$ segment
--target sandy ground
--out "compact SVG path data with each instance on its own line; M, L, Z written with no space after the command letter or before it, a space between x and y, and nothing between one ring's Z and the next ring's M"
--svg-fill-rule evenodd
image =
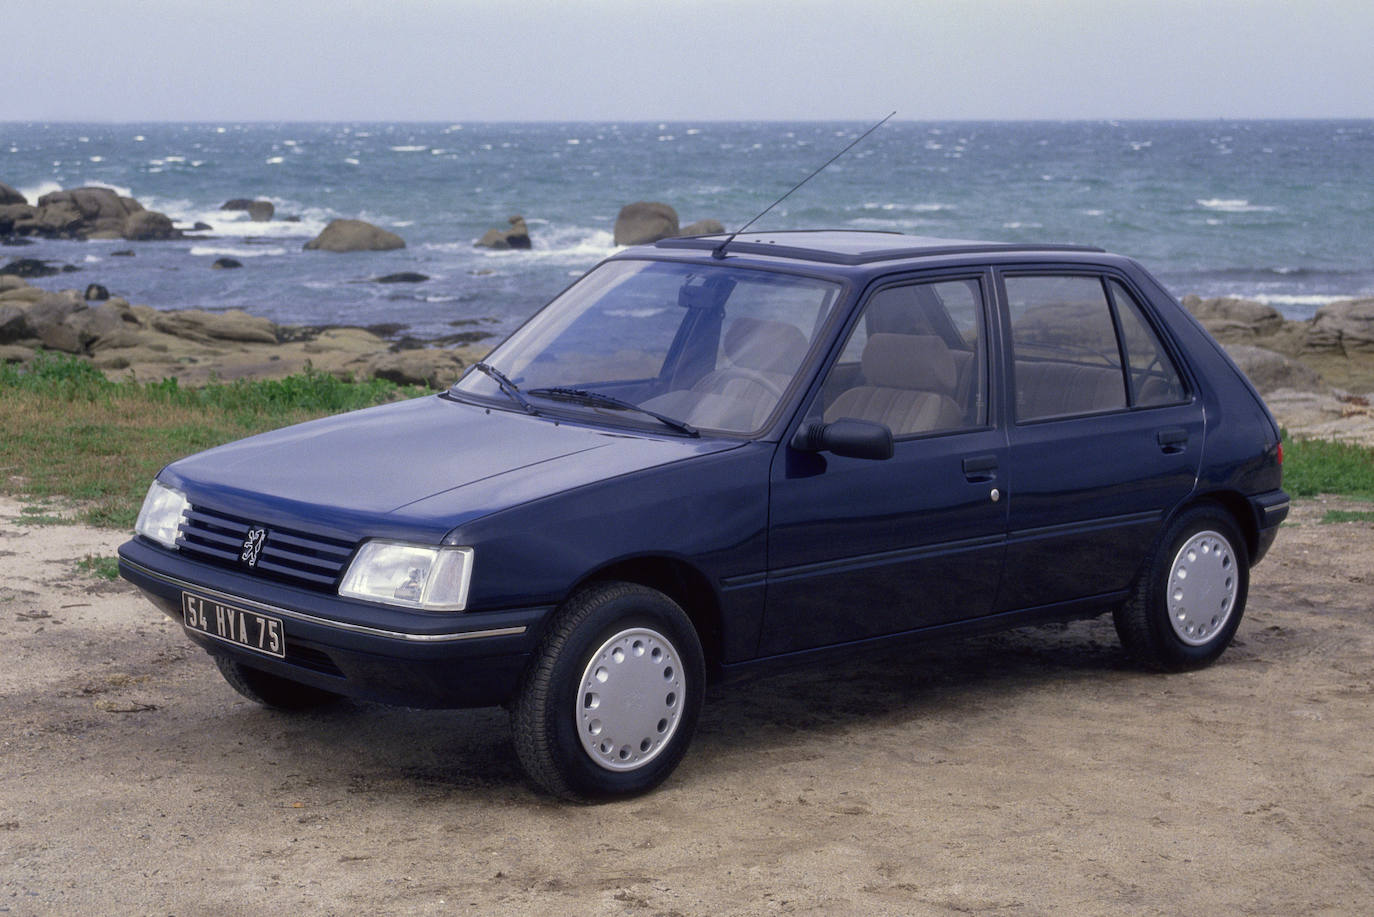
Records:
M422 712L343 702L330 712L290 716L254 708L222 682L208 658L126 584L100 582L74 569L87 554L111 556L122 534L79 527L18 525L19 503L0 499L0 914L951 914L1371 914L1374 900L1374 523L1317 524L1326 504L1303 502L1256 574L1237 642L1214 668L1183 676L1148 675L1126 663L1107 619L885 654L713 689L692 753L666 787L644 799L589 808L560 806L530 791L516 767L502 711Z

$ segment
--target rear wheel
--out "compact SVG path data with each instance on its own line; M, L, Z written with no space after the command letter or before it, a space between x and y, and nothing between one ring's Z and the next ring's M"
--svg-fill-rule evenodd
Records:
M332 703L340 699L340 695L296 682L250 667L227 657L216 655L215 661L224 679L241 695L263 706L284 710L308 710Z
M633 795L652 789L668 777L684 756L696 724L704 688L704 658L694 627L680 607L662 592L632 583L608 583L592 586L571 598L560 610L521 685L511 715L516 750L523 767L536 784L558 797L586 801Z
M1230 643L1242 618L1247 595L1249 562L1246 544L1230 515L1217 506L1198 506L1184 512L1171 524L1146 565L1130 599L1114 615L1117 632L1125 648L1142 663L1165 670L1184 670L1204 667L1217 659Z

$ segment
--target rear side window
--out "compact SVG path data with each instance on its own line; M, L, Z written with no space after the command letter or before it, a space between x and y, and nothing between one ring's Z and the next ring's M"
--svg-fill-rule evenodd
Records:
M1145 320L1139 305L1122 284L1113 279L1108 282L1120 324L1132 392L1132 405L1145 407L1178 403L1185 400L1186 394L1177 369L1154 332Z
M1079 275L1031 275L1006 277L1005 284L1012 328L1016 419L1020 422L1125 409L1127 397L1116 331L1107 294L1099 277Z

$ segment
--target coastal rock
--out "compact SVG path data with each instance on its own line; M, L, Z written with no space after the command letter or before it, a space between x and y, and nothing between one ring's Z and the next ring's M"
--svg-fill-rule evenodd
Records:
M135 251L126 249L124 250L119 250L110 252L110 257L135 257Z
M677 235L679 231L679 220L677 212L669 205L658 202L641 201L626 205L619 211L614 228L614 244L619 245L633 245L650 243Z
M394 250L406 247L404 240L396 234L361 220L335 219L314 239L304 244L304 249L337 252Z
M123 238L133 241L159 240L177 237L178 233L174 228L171 220L166 215L153 211L142 210L131 214L126 220L123 226Z
M462 373L464 365L461 359L450 351L430 348L378 354L368 359L365 364L366 375L391 381L403 385L422 385L434 388L442 388L452 384Z
M16 224L27 226L35 223L38 209L23 203L0 204L0 236L7 236L17 231Z
M211 265L211 269L233 269L242 268L244 264L236 259L226 257L222 257L215 260Z
M26 286L12 288L0 293L0 302L29 303L36 302L45 292L42 288Z
M714 235L726 233L725 227L718 221L713 219L706 219L697 221L681 229L679 236Z
M61 272L61 268L53 267L49 261L36 259L22 258L17 258L0 268L0 275L10 275L20 278L42 278L56 275Z
M428 281L430 277L424 274L416 272L404 271L381 276L373 279L373 282L385 284L400 283L416 283Z
M83 298L87 301L102 301L107 300L111 297L108 288L100 284L88 284L84 292Z
M156 330L177 337L199 342L230 341L274 344L278 342L277 326L268 319L253 316L241 310L232 310L222 313L208 313L198 309L156 313L151 326Z
M473 246L482 247L500 250L514 249L529 250L532 246L528 228L522 215L514 215L509 218L510 228L505 230L493 228L488 230Z
M1364 298L1333 303L1318 309L1307 331L1304 348L1313 351L1374 352L1374 298Z
M17 305L10 303L0 303L0 344L9 344L29 336L26 311Z
M241 198L228 200L218 209L233 211L248 211L251 221L263 222L270 221L274 215L275 209L272 203L264 200L246 199Z
M24 196L15 189L0 181L0 205L8 205L12 204L27 205L28 201Z
M1264 395L1282 389L1305 392L1323 392L1328 388L1316 372L1293 359L1265 348L1241 344L1231 344L1226 347L1228 354L1260 393Z
M33 358L33 351L29 348L17 345L0 345L0 364L5 364L28 363Z
M1273 307L1254 301L1230 297L1222 297L1203 299L1194 295L1183 297L1182 304L1215 335L1246 336L1265 336L1276 332L1285 324L1282 314Z
M212 231L213 227L209 224L202 221L198 221L193 224L190 231L196 232L207 231Z
M0 293L4 293L12 290L25 288L30 285L21 277L0 271Z
M116 238L123 229L129 217L144 210L141 204L132 198L122 197L112 189L96 186L89 186L75 189L52 192L38 199L40 234L65 234L85 238L98 234L105 238Z

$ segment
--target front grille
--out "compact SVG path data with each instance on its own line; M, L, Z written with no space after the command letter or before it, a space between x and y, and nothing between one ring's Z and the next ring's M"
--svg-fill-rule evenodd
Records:
M261 525L251 520L214 510L193 506L185 515L177 542L181 551L197 558L242 572L282 581L321 591L333 591L354 548L353 543L293 529ZM242 559L249 530L263 527L267 534L256 563L251 569Z

